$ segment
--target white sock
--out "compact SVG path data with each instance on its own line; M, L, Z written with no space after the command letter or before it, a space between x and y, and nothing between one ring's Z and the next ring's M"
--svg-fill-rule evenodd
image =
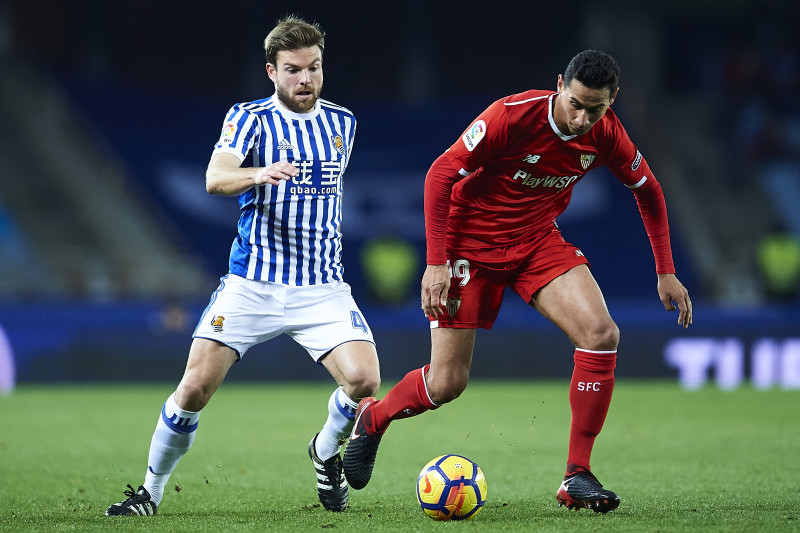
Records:
M182 456L189 450L193 442L198 423L200 412L185 411L179 408L175 402L173 393L165 402L151 441L148 460L148 468L143 485L149 492L154 503L159 506L167 482Z
M347 396L339 386L332 394L328 403L329 415L316 440L316 451L319 458L324 461L339 453L343 443L350 434L355 420L355 413L358 406L357 402Z

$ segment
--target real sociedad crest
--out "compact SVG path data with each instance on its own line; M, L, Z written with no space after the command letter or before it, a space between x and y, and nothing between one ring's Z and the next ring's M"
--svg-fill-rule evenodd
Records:
M331 136L331 140L335 149L341 154L344 155L345 153L345 147L342 136L340 134L336 134Z
M212 319L211 324L215 332L220 333L223 331L223 327L225 319L225 317L221 315L217 315Z
M582 168L585 170L590 166L597 156L593 154L581 154L580 161Z

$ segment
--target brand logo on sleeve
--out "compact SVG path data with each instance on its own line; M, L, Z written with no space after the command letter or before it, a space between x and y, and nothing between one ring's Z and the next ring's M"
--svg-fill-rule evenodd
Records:
M235 132L235 127L233 123L227 123L223 128L221 138L221 142L226 143L231 143L233 139Z
M486 132L486 123L482 120L478 120L466 131L462 138L466 148L471 152L483 138Z

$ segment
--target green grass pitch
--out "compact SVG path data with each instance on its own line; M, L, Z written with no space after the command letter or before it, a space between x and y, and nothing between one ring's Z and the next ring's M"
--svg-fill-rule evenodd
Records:
M121 499L127 482L137 487L143 479L149 442L161 406L173 384L142 385L22 386L8 397L0 397L0 531L176 531L435 531L589 531L674 532L715 531L800 531L800 391L707 388L689 392L667 382L619 380L605 428L595 446L592 466L599 479L622 498L620 509L607 515L558 508L554 496L564 470L569 421L566 382L473 381L460 399L436 411L393 424L382 441L371 485L360 491L351 490L351 507L344 513L329 513L319 506L315 490L315 476L305 447L323 422L332 384L225 384L202 415L195 444L173 474L157 517L104 517L105 507ZM444 453L460 453L479 463L488 481L488 501L473 522L436 524L417 507L414 482L426 461Z

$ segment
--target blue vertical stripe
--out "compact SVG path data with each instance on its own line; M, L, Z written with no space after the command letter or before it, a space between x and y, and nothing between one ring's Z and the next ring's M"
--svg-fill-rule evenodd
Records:
M266 279L270 281L275 281L276 261L276 257L277 251L274 231L270 230L275 226L275 208L279 187L273 186L268 186L269 190L269 200L264 200L263 204L268 206L267 220L265 228L267 231L267 238L266 249L262 251L262 261L268 261L268 266ZM275 123L276 115L269 113L264 116L264 120L271 134L272 142L272 146L265 147L264 153L270 152L270 159L268 163L265 159L265 166L281 160L281 151L277 148L279 140L278 129ZM256 279L265 279L260 272ZM281 132L283 135L284 131L282 128Z

